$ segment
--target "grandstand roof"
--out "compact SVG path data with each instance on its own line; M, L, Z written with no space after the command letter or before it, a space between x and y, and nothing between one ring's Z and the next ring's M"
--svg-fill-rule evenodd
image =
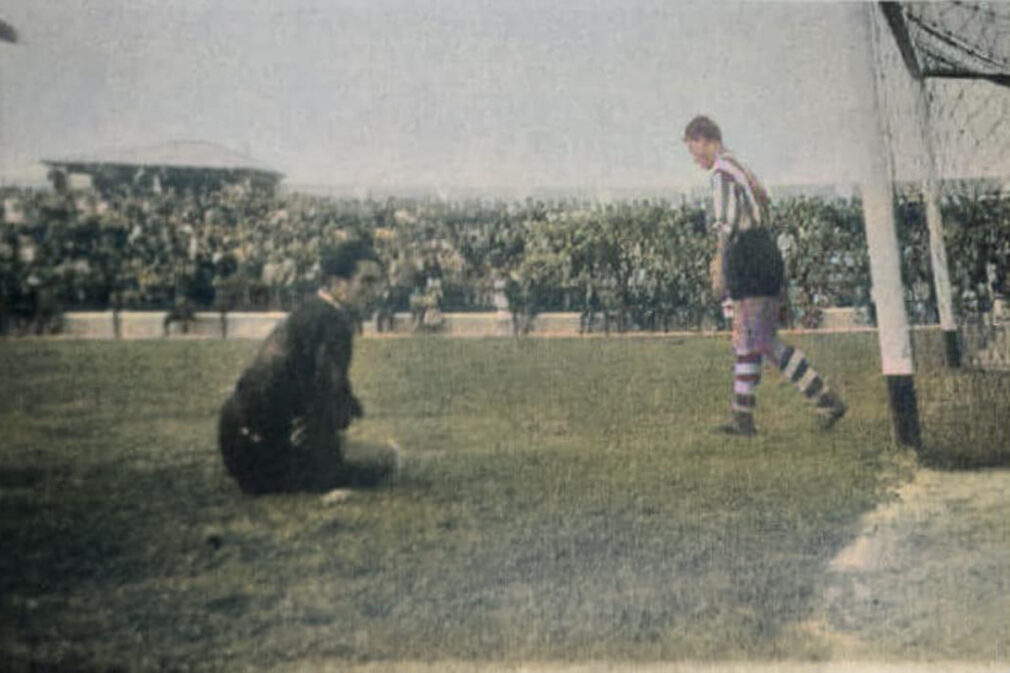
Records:
M103 165L184 168L203 170L235 170L256 172L280 178L282 174L242 153L237 152L213 143L200 141L175 141L159 145L137 148L112 149L88 154L71 155L63 158L43 159L41 163L52 166L98 166Z

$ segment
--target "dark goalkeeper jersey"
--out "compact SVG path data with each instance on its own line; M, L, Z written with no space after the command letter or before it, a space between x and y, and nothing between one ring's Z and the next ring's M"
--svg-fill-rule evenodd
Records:
M352 349L353 327L351 317L346 310L334 306L318 297L312 297L293 312L270 333L253 362L243 373L236 386L237 397L241 402L246 422L267 435L285 435L294 417L304 417L312 424L335 430L347 427L352 415L360 414L357 401L352 394L348 377Z

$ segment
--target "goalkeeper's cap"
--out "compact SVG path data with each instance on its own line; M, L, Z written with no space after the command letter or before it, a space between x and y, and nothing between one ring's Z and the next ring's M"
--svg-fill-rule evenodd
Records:
M320 260L320 267L323 277L333 276L348 279L354 275L358 262L367 260L382 264L370 241L366 239L354 239L341 242L335 245L327 246L322 250Z

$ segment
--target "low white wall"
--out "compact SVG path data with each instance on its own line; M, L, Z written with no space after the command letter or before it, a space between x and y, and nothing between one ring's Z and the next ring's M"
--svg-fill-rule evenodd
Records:
M821 328L826 329L834 330L858 327L864 327L870 324L866 310L848 307L846 308L827 308L822 310L822 317Z
M226 317L227 324L223 326L218 312L198 312L185 334L179 322L172 322L168 328L168 337L204 338L209 339L222 338L222 328L226 328L227 338L263 340L277 323L287 317L285 312L229 312ZM513 333L510 313L486 312L482 313L443 313L444 324L434 333L457 337L509 336ZM87 339L112 339L116 336L113 312L69 312L64 315L64 334L71 337ZM123 311L119 315L121 337L125 339L156 339L165 337L165 311ZM531 334L579 335L579 312L549 312L540 314L534 320ZM822 330L866 329L864 317L856 309L825 309ZM409 313L399 313L394 316L393 334L413 334L414 330ZM370 320L362 327L365 335L377 334L375 320ZM603 333L602 317L598 315L594 325L593 333Z
M288 315L284 312L270 312L256 313L235 312L227 314L227 338L237 338L260 339L265 338L277 323L284 319Z
M221 315L215 312L198 312L186 331L179 322L172 322L168 327L168 337L209 338L221 338L224 327L228 338L264 339L277 323L287 317L285 312L231 312L226 315L226 325L222 326ZM509 313L486 312L482 313L445 313L442 327L433 333L458 337L507 336L512 335L512 319ZM101 312L69 312L64 315L64 335L86 339L112 339L116 336L114 315L111 311ZM165 311L123 311L119 315L121 337L125 339L153 339L165 337ZM533 333L578 333L579 313L545 313L537 316L533 325ZM415 332L409 313L397 313L394 317L393 334L410 334ZM378 334L375 321L370 319L362 328L366 335Z
M112 311L100 312L67 312L63 316L64 334L68 336L89 339L113 339L116 335L114 315ZM164 311L124 311L119 314L120 334L123 339L147 339L164 338L166 334L165 317L169 314ZM275 325L287 315L281 312L247 313L236 312L227 314L226 321L227 337L232 338L263 339ZM181 322L174 321L168 325L167 332L169 337L184 336L195 338L222 338L224 325L218 312L197 312L194 321L190 322L185 331Z
M68 336L82 338L105 339L111 339L115 338L113 315L112 311L105 312L68 312L63 314L63 333Z

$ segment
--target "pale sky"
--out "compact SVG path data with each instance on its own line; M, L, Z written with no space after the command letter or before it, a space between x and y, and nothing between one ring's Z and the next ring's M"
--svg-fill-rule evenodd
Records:
M19 29L21 44L0 44L0 174L9 181L30 172L38 159L179 140L208 140L246 153L286 174L287 182L389 188L404 185L434 188L510 189L545 188L674 190L705 182L680 143L683 126L697 112L710 114L722 125L726 142L769 183L846 182L858 177L871 118L864 3L759 3L653 0L285 0L19 0L0 9L0 16Z

